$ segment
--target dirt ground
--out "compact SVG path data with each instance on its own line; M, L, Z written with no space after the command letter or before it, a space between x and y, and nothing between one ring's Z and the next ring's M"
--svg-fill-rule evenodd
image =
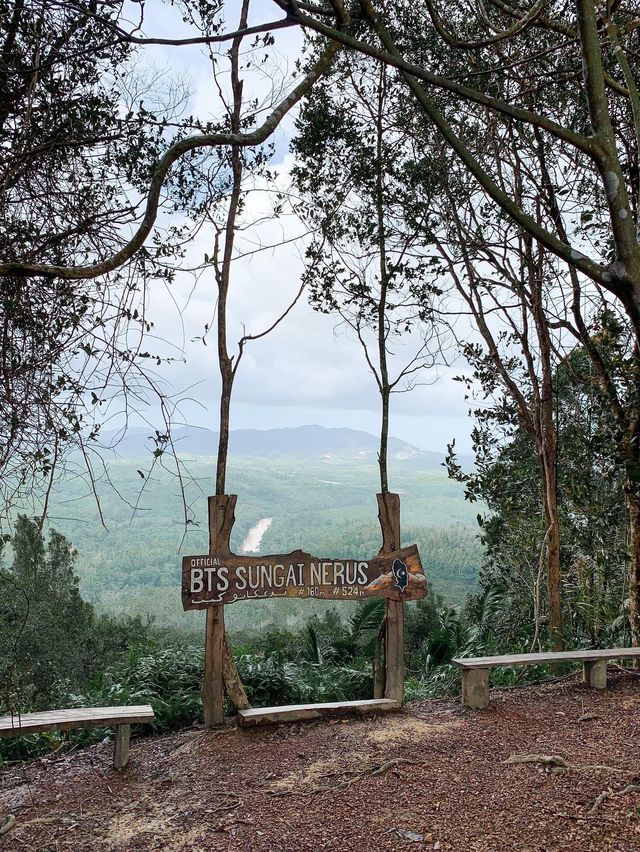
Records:
M133 739L129 768L120 774L111 769L112 746L102 744L61 757L5 768L0 774L0 812L12 812L16 821L11 831L0 837L0 850L85 850L89 852L235 850L257 852L417 850L599 850L640 851L640 678L610 670L607 692L588 691L578 678L518 690L492 691L489 709L468 712L455 701L433 701L408 705L401 713L373 718L315 722L242 731L231 725L216 733L194 728L169 736ZM504 762L515 756L528 758L526 762Z

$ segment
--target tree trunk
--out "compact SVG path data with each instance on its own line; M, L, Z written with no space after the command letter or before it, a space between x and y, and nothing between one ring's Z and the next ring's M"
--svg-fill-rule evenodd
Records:
M631 534L631 547L629 573L629 617L632 645L636 647L640 646L640 495L636 493L631 493L631 487L627 494L627 503L629 511Z
M205 656L204 676L202 693L204 724L206 728L218 727L224 723L224 680L223 671L224 649L224 606L216 606L206 609Z
M564 649L562 626L561 585L560 532L557 499L555 446L543 451L546 457L542 465L544 494L543 498L544 512L548 530L546 537L547 557L547 583L549 618L549 643L554 651L560 651Z
M389 423L389 413L390 393L385 351L383 356L381 356L382 378L381 405L382 403L381 426L379 453L378 457L381 488L382 493L388 493L388 445ZM386 347L386 341L382 345Z
M230 404L234 377L231 359L227 356L226 345L219 347L219 361L221 380L220 412L219 427L219 437L216 472L216 496L223 496L226 492L226 473L228 454L230 419Z
M544 252L525 236L523 240L524 256L531 299L531 308L538 338L541 372L538 404L534 406L535 418L534 440L538 445L543 488L543 509L547 527L547 583L549 618L549 643L554 651L562 651L564 647L562 626L560 528L558 506L558 491L557 487L558 465L557 451L558 441L557 426L554 420L554 391L552 357L552 343L544 303L544 291L545 269ZM536 387L535 371L530 352L527 352L532 385Z
M223 700L225 687L229 697L237 710L246 709L250 706L236 667L235 662L226 638L224 622L224 606L219 606L207 608L205 643L205 666L203 692L204 723L207 728L222 724L224 720ZM235 518L236 495L218 495L209 498L208 505L209 527L209 554L224 555L230 553L230 537Z
M225 633L223 640L223 676L224 686L231 701L237 710L242 710L249 709L251 705L248 699L241 680Z

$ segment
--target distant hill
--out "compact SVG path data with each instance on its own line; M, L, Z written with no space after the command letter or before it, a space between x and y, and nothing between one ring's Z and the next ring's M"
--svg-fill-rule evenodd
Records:
M230 454L240 456L272 457L283 456L295 456L330 459L335 456L370 463L375 460L378 449L379 439L375 436L363 431L344 428L328 428L317 425L264 430L252 429L232 430L230 437ZM201 456L211 456L215 454L218 442L218 432L204 428L190 426L176 428L173 432L174 445L180 455ZM143 456L153 451L156 446L152 437L152 430L142 427L133 427L118 441L119 433L112 431L102 433L102 442L108 446L114 446L114 452L121 458L133 458ZM395 437L389 437L389 453L391 458L398 461L411 460L412 465L420 469L431 469L441 466L444 456L438 452L424 451Z
M133 428L112 453L104 451L105 469L98 469L95 484L100 503L100 514L89 482L76 474L57 482L50 495L50 521L79 551L77 567L83 595L103 612L153 615L159 623L190 630L201 623L198 613L183 613L180 600L181 555L207 552L207 495L215 493L215 455L217 435L211 430L184 427L173 432L181 461L182 494L172 458L163 458L160 464L153 464L151 429ZM231 543L236 553L255 527L270 519L260 543L261 553L286 553L299 546L313 553L368 558L380 548L376 495L380 488L376 437L365 432L311 426L287 429L233 431L226 484L229 493L238 495ZM401 496L403 542L418 543L432 594L441 594L449 605L459 605L475 585L483 556L477 533L476 515L484 508L464 500L464 486L448 478L441 453L426 452L398 439L390 440L389 486ZM292 600L229 606L229 630L298 623L314 609L320 614L333 604L309 601L303 606Z

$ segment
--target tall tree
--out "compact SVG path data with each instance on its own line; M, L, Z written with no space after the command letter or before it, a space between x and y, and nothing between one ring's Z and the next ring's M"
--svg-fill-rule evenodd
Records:
M227 493L227 475L232 398L235 381L247 346L271 333L287 316L302 294L303 284L294 298L267 327L254 332L245 331L234 348L229 328L234 276L238 256L244 254L248 233L257 230L263 218L253 221L247 211L253 190L271 193L276 211L282 206L282 197L275 189L274 175L267 168L272 151L266 146L247 147L240 144L231 144L219 149L213 156L205 157L192 176L193 183L185 188L185 194L195 193L197 201L190 213L198 230L204 225L212 235L212 245L205 257L204 270L211 272L215 284L217 364L220 374L218 430L219 436L216 463L215 496L210 507L209 526L211 549L223 556L228 543L221 534L223 526L229 533L233 519L234 503ZM228 52L222 53L209 43L207 49L219 102L220 121L207 129L237 139L256 123L258 113L266 107L245 90L249 69L265 63L263 51L271 43L268 37L258 39L247 45L245 37L250 11L250 0L242 0L237 30ZM229 696L237 709L246 709L249 705L230 650L224 626L224 607L220 605L207 609L204 696L205 725L211 726L223 722L222 680ZM190 20L206 40L216 30L206 10L192 7Z
M470 336L464 324L460 349L472 367L486 403L475 411L479 429L489 432L501 424L510 426L514 417L533 443L540 467L540 498L544 523L540 543L540 565L545 564L548 616L548 638L555 651L563 648L561 592L561 540L557 486L557 431L554 417L553 370L566 348L565 338L575 345L567 331L559 333L566 310L562 292L563 281L554 258L515 223L481 197L475 188L466 186L458 164L443 157L432 162L449 171L449 178L439 191L440 224L432 238L460 302L460 311L466 314L476 334ZM523 195L528 160L533 156L527 139L520 135L517 128L509 127L491 138L484 159L499 158L501 185L531 209L531 215L544 223L544 207L534 198L529 202ZM536 630L533 641L539 643L542 590L537 578L533 585ZM450 455L450 471L460 474Z
M313 306L319 311L337 314L356 336L379 393L381 408L380 446L378 456L381 493L389 492L388 451L391 394L411 389L424 368L433 365L438 354L437 330L428 322L437 290L428 277L430 262L424 251L430 214L424 206L413 221L404 215L412 189L407 180L415 155L404 119L402 99L398 99L395 76L380 64L345 54L335 65L331 74L313 88L302 108L293 145L299 161L294 170L294 180L302 199L297 210L315 234L307 249L306 277Z
M135 67L134 48L114 42L110 25L117 15L117 4L63 4L49 0L1 0L0 5L0 201L0 251L9 261L26 256L56 265L72 257L77 263L98 261L116 250L128 225L135 220L149 174L148 160L157 158L165 146L166 126L184 93L179 85L151 109L144 103L158 99L153 80L146 80ZM68 449L94 447L103 408L121 393L157 388L146 366L156 360L144 345L152 325L145 307L145 286L151 278L171 279L170 271L160 263L176 249L166 239L135 259L129 267L97 280L66 280L51 274L34 279L21 275L0 275L1 380L0 385L0 510L3 514L18 492L25 495L56 475Z
M152 325L146 309L146 284L153 278L171 282L187 233L156 219L168 206L186 213L199 205L198 154L219 151L229 144L244 148L265 140L331 60L330 50L263 117L262 105L256 102L252 121L233 130L191 116L179 121L170 111L185 95L179 87L169 95L168 109L155 103L133 67L140 44L121 30L122 2L59 2L55 0L1 0L0 89L0 257L0 333L2 337L2 364L0 434L0 482L6 506L17 491L30 492L32 475L50 477L58 470L66 447L78 447L96 437L101 410L120 393L160 390L146 366L161 361L144 343ZM208 28L203 44L221 28L220 8L186 2L184 23L194 25L200 5ZM40 265L40 274L32 278L21 265L27 259ZM123 252L120 244L133 234ZM266 33L262 46L272 40Z
M403 215L408 192L405 172L411 169L413 152L393 74L381 64L344 54L335 64L332 74L313 88L302 109L293 146L300 160L293 174L303 200L297 210L316 234L307 250L306 276L313 306L323 312L337 314L355 334L379 392L381 415L378 461L380 481L379 514L385 551L400 547L399 498L389 490L388 449L391 395L395 392L410 390L425 367L433 365L439 353L437 335L428 321L434 289L428 275L429 260L424 255L425 221L430 215L423 207L414 222ZM404 639L402 603L388 601L378 638L374 695L402 699L404 677ZM383 639L386 653L384 668L382 663Z
M93 607L81 599L75 568L76 553L66 539L54 530L50 530L48 543L41 535L38 524L25 516L19 516L11 542L13 553L11 565L0 572L2 591L0 602L0 687L2 691L0 701L8 709L25 706L43 709L55 703L61 682L68 688L77 687L83 680L90 658L89 635L94 619Z
M535 240L579 274L585 276L621 301L640 352L640 249L636 235L638 223L640 100L637 84L637 59L634 40L640 21L640 9L635 1L599 4L586 0L568 4L537 0L524 9L499 0L483 4L470 0L461 5L453 21L445 20L441 4L427 0L424 7L364 1L350 17L342 3L322 9L304 4L293 9L286 3L275 0L299 24L397 68L420 109L486 195ZM503 120L515 122L540 134L555 151L561 152L590 178L589 211L602 209L607 225L605 246L586 246L572 228L550 228L536 220L518 200L501 186L498 165L488 166L481 157L486 130ZM627 458L626 490L633 512L640 512L640 423L637 419ZM633 644L640 642L640 524L632 535L631 593L631 615ZM444 109L438 93L455 96L468 116ZM475 126L475 144L460 130ZM537 181L541 185L545 178L538 170Z
M578 346L554 370L553 382L554 404L560 454L558 468L558 510L563 533L561 553L563 590L563 616L567 638L575 647L587 642L593 647L618 645L629 642L628 597L629 526L622 486L625 470L617 448L616 425L606 400L600 392L595 372L585 348ZM508 606L501 615L502 640L521 650L535 640L536 586L542 576L539 542L541 472L534 447L524 427L519 424L516 407L512 404L509 411L505 406L490 428L474 430L477 463L474 473L465 477L467 491L473 499L482 500L490 511L481 517L481 533L486 555L481 574L481 586L487 590L501 584L506 589ZM619 344L622 327L605 315L595 319L591 331L612 359Z

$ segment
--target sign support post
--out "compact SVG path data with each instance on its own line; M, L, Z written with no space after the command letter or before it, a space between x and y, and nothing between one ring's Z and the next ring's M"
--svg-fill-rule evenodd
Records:
M402 703L404 698L404 621L403 600L386 599L385 604L385 682L384 697L398 701ZM380 523L383 541L380 556L400 550L400 498L398 494L388 492L377 495Z
M205 727L210 728L224 724L224 683L223 679L224 605L218 605L207 609L206 614L204 679L202 695L204 722Z
M203 705L204 725L208 728L224 724L224 645L225 639L224 604L208 607L206 613L204 678L202 695ZM230 533L235 519L234 511L237 498L235 494L208 497L209 554L221 556L230 554Z

